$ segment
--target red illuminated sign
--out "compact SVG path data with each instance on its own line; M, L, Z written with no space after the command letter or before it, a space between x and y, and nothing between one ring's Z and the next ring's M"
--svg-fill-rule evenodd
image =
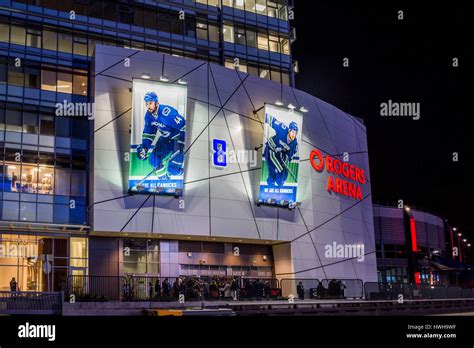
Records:
M415 272L414 274L414 278L415 284L420 284L421 282L420 272Z
M332 157L329 155L323 156L319 150L313 150L310 154L310 161L312 166L316 171L321 172L325 169L327 173L334 174L336 175L328 175L327 187L327 191L343 195L358 200L363 200L360 184L365 184L366 180L364 168L362 169L356 166Z
M414 218L410 218L410 228L412 244L412 251L414 252L418 252L417 244L416 231L416 223Z

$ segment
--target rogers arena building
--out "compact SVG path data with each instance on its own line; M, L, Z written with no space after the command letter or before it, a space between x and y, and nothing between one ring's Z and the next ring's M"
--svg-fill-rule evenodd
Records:
M91 145L90 196L89 275L106 276L131 275L151 275L174 278L180 275L207 276L237 276L257 278L275 278L360 279L365 282L377 282L377 271L366 130L362 121L311 95L287 86L210 63L152 52L97 45L95 53L95 115Z

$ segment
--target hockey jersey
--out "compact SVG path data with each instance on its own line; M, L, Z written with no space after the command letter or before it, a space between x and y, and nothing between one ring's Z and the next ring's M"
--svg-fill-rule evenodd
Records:
M176 109L170 106L160 104L156 114L154 115L147 111L145 118L145 123L142 135L142 146L149 149L158 132L162 140L166 139L169 141L178 141L184 143L185 135L186 122Z
M296 157L298 153L298 146L297 139L290 141L288 137L289 128L283 123L279 121L273 116L269 115L269 123L271 127L275 130L276 134L268 139L267 147L268 155L270 161L278 172L282 171L288 166L290 161Z

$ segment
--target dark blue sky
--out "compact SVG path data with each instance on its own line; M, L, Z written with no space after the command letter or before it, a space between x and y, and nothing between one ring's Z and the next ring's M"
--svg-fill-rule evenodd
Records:
M472 35L474 24L468 24L469 11L464 8L453 8L457 3L438 5L432 1L429 6L400 2L383 2L377 5L358 2L310 1L295 0L295 25L298 39L293 46L293 56L299 63L301 73L296 78L297 87L325 100L347 112L364 119L368 134L373 200L395 205L400 198L407 204L446 217L452 225L474 238L471 201L474 197L473 180L473 128L470 119L474 117L472 103L474 89L473 58L474 42ZM380 117L380 103L388 101L421 102L421 118L417 122L407 118ZM452 57L459 57L459 68L452 68ZM397 20L397 10L404 10L404 21ZM350 68L343 68L343 57L349 57ZM452 162L453 152L459 152L459 163Z

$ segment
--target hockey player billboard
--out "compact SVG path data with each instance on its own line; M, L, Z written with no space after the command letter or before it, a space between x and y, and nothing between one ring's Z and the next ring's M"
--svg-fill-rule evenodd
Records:
M298 174L299 168L299 147L301 140L302 123L303 118L300 113L284 108L277 107L266 103L265 108L264 141L260 186L259 203L294 208L297 201Z
M184 175L184 152L186 125L186 116L187 86L170 84L137 79L133 79L133 86L130 158L129 191L136 193L160 194L180 196L182 194Z

